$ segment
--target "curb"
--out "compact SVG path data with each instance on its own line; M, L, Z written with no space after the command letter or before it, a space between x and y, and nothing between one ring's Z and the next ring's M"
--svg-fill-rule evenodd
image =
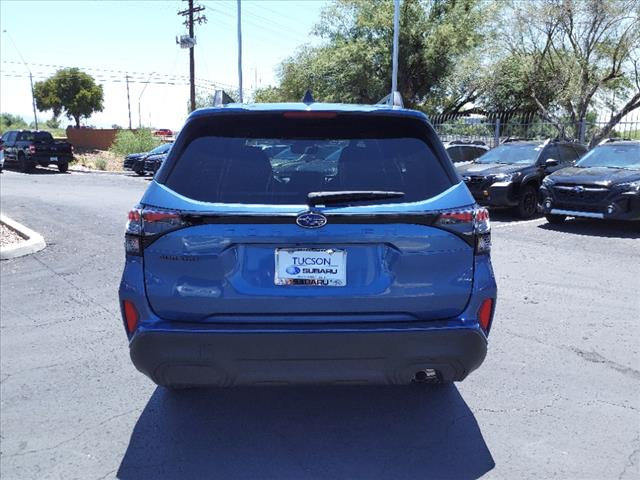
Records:
M40 251L45 248L46 244L43 237L38 233L0 213L0 222L3 223L16 232L22 237L25 238L25 241L13 246L3 247L0 248L0 260L5 260L19 257Z
M91 169L78 169L71 167L69 167L68 171L71 172L77 173L96 174L101 174L122 175L126 175L132 173L128 171L107 171Z

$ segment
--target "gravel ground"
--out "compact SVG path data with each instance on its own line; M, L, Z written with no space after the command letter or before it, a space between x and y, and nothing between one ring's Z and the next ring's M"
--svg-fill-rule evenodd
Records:
M4 247L9 246L25 240L13 230L4 224L0 222L0 247Z
M84 149L79 147L75 149L74 157L76 161L71 166L78 168L84 167L90 170L115 171L122 171L123 158L109 151L92 149Z

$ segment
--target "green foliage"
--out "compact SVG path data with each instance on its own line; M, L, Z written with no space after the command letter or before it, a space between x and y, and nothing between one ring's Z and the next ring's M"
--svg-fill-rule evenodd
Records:
M54 129L59 129L61 124L60 120L56 117L52 117L52 118L45 121L45 125L49 128Z
M145 152L150 150L158 146L162 143L158 137L154 136L151 130L147 129L136 130L138 131L124 130L118 131L110 151L119 156L124 156L132 153Z
M107 165L107 161L106 160L102 158L99 158L95 160L95 165L98 170L102 170L102 171L106 170Z
M28 124L22 117L8 113L0 113L0 134L7 130L22 129L27 128Z
M259 90L256 94L256 101L300 101L307 89L311 89L316 100L325 102L372 103L381 99L389 93L391 86L393 24L393 2L377 0L337 0L322 12L321 19L314 32L326 41L320 47L304 47L281 64L278 74L280 86ZM477 45L482 39L480 27L485 19L483 15L483 3L479 0L431 1L406 0L401 3L400 20L398 87L408 107L422 106L435 87L453 70L456 60L465 52Z
M42 111L52 110L55 118L64 113L69 119L74 118L77 127L80 127L80 119L89 117L95 112L103 111L103 101L104 95L102 86L95 83L94 78L76 68L66 68L58 71L51 77L44 81L35 83L34 92L37 108Z

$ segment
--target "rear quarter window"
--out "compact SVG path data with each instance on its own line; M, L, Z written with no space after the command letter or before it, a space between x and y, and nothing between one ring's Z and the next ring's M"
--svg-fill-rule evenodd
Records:
M297 119L283 119L282 115L249 117L245 115L242 123L235 120L201 122L198 126L185 132L186 139L171 154L159 181L178 193L195 200L214 203L269 204L306 204L308 193L323 191L404 191L404 197L366 202L371 203L414 202L431 198L452 186L454 182L433 147L433 141L426 127L413 120L409 129L407 122L378 118L301 120Z

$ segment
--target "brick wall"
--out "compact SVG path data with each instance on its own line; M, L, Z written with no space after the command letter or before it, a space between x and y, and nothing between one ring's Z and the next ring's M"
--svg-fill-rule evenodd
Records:
M108 150L111 146L115 138L116 134L119 130L113 129L88 129L67 127L66 131L67 139L74 147L79 147L93 149Z

